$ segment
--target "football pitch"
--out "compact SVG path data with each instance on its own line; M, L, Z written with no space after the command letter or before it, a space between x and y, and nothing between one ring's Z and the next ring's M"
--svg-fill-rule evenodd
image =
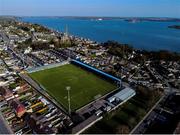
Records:
M45 88L48 93L67 109L68 107L68 99L66 87L69 86L71 87L70 92L71 103L71 107L72 111L76 111L75 110L80 108L92 101L97 97L101 95L102 96L116 89L116 85L113 84L103 79L91 72L85 70L79 67L72 64L68 64L63 66L62 66L44 70L32 73L30 75L34 80Z

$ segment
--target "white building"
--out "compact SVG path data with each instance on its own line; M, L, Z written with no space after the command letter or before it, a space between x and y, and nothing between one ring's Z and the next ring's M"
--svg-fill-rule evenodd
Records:
M136 93L133 89L126 87L126 88L117 93L109 98L107 100L111 103L115 101L120 101L120 104L122 104L127 101L131 98L136 95Z

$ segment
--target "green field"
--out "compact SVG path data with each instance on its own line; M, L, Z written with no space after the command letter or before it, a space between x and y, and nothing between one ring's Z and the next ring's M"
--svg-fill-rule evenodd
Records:
M104 80L96 75L81 68L71 64L67 64L69 65L66 65L50 69L40 71L32 73L30 75L33 79L44 87L50 95L54 97L59 103L63 104L65 108L69 108L68 107L67 93L66 86L70 86L71 88L70 92L71 98L71 108L73 111L80 108L88 103L92 101L99 95L103 95L115 89L116 89L116 85L113 84L105 80Z

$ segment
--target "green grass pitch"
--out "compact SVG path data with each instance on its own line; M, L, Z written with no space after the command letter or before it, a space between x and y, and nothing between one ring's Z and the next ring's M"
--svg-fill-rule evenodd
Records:
M71 100L71 108L73 111L80 108L90 102L94 100L97 95L103 95L115 89L116 89L116 85L113 84L103 79L92 73L74 65L70 64L62 66L35 72L30 74L30 75L33 79L44 87L51 96L52 96L67 109L68 107L68 103L66 86L70 86L71 88L70 92Z

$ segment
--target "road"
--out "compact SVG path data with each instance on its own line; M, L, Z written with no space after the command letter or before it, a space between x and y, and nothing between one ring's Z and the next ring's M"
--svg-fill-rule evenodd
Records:
M13 132L9 126L7 122L2 115L1 111L0 113L0 134L13 134Z
M13 134L13 132L7 122L4 118L1 112L0 113L0 134ZM6 46L8 43L9 45L9 40L6 34L2 31L0 31L0 36L2 36L3 40L7 42ZM4 60L3 61L4 63Z
M104 117L99 117L95 115L92 116L81 123L76 126L72 129L72 134L80 134L87 129L97 122L103 118Z
M142 130L143 130L146 125L147 124L143 121L148 120L146 121L153 120L151 119L155 117L153 110L159 105L159 104L164 98L166 96L162 96L159 100L151 109L144 117L136 126L131 132L130 134L140 134Z

